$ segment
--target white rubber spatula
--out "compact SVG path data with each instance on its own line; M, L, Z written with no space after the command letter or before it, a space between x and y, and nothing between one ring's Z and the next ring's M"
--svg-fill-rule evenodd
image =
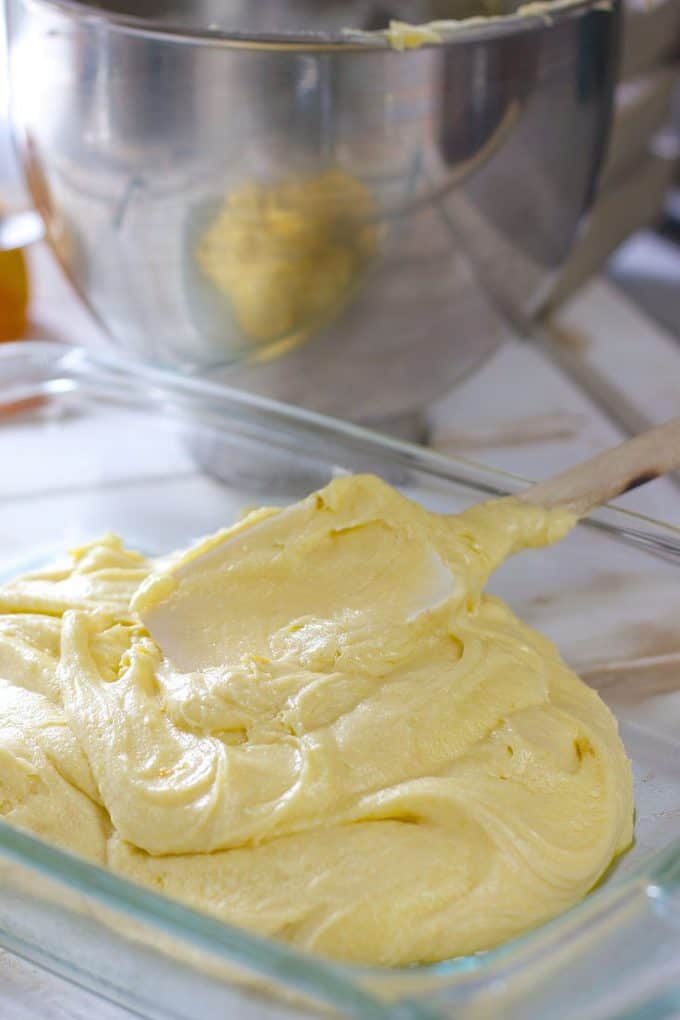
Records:
M332 531L345 536L342 550L316 546L313 539L325 528L323 490L284 510L267 512L196 547L178 561L160 580L136 597L134 607L172 665L186 672L241 662L241 656L268 657L270 636L292 626L317 626L344 613L350 627L360 615L368 630L391 624L389 640L398 642L400 631L421 612L449 597L457 582L429 542L416 538L398 539L395 528L377 528L360 556L348 535L381 517L397 522L404 501L386 486L376 499L375 490L358 484L350 512L341 520L334 520ZM518 495L519 500L548 508L562 507L579 517L624 492L680 467L680 418L642 434ZM298 559L280 569L281 553L295 537L303 547ZM375 622L371 621L373 606L379 606ZM318 640L311 631L306 640Z

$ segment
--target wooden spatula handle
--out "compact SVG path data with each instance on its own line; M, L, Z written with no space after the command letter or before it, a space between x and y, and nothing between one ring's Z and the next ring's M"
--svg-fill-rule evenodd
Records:
M680 468L680 418L676 418L664 424L647 431L572 468L544 482L532 486L519 495L520 500L547 507L562 506L581 516L627 491L667 473Z

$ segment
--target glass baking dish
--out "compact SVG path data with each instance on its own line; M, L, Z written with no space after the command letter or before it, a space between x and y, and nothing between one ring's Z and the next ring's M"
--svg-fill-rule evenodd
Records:
M494 951L426 967L380 970L335 964L247 934L90 865L0 822L0 945L147 1017L211 1020L228 1016L258 1020L334 1012L365 1018L520 1018L672 1017L680 1012L680 627L680 529L612 508L601 511L558 546L517 556L494 577L492 587L530 621L557 641L569 662L599 690L615 712L636 774L636 844L586 900L553 922ZM25 343L0 347L0 577L44 563L50 556L110 529L120 532L128 543L150 553L166 552L228 523L248 505L292 500L342 472L371 469L432 509L455 512L487 496L517 490L522 481L464 460L456 460L329 419L178 375L96 359L80 350L50 343Z

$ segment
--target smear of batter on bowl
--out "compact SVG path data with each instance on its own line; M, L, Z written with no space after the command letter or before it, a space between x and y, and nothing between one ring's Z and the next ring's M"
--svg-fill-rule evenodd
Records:
M561 539L575 523L571 516L504 498L449 517L430 513L373 476L343 477L289 509L258 511L186 552L156 563L129 549L113 534L73 552L62 564L11 581L0 590L0 810L6 820L235 925L340 960L383 965L421 964L489 948L552 917L581 899L632 841L632 773L613 717L597 695L567 667L551 642L520 621L503 601L483 591L488 576L513 552Z
M290 178L271 183L249 182L229 192L217 217L202 236L196 255L204 273L231 303L235 318L245 336L256 344L264 344L305 335L334 315L359 283L377 249L378 233L374 200L368 187L355 177L337 168L316 174Z
M406 51L444 43L460 31L517 18L542 17L547 25L551 23L552 15L566 8L582 6L581 0L530 0L511 12L503 12L499 4L489 3L487 13L443 18L419 24L392 19L386 29L371 31L346 29L344 34L359 41L372 42L381 37L385 38L389 45L396 51ZM584 9L612 10L613 5L612 0L600 0L593 7Z

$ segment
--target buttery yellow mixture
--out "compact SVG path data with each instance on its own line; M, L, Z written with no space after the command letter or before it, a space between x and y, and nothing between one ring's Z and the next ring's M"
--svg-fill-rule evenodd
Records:
M358 179L336 168L321 173L268 184L252 181L229 193L219 214L202 237L196 256L204 273L230 301L239 326L248 339L257 344L298 339L336 313L361 278L378 245L374 201L368 188Z
M369 41L379 35L384 35L391 47L398 51L418 49L428 45L436 45L444 43L454 35L462 30L512 18L521 18L541 16L547 25L552 23L552 15L563 9L575 6L578 0L531 0L518 6L514 13L504 10L505 5L494 0L488 0L482 3L465 4L456 18L449 17L418 24L393 19L386 30L372 32L348 29L344 33L349 37ZM612 10L613 0L601 0L597 7L603 10ZM484 13L473 14L469 11L481 7Z
M489 574L512 552L560 539L575 523L571 517L506 498L448 517L431 514L372 476L343 477L288 510L260 510L186 553L153 563L111 536L73 552L65 563L9 582L0 591L0 808L5 819L90 859L242 927L342 960L391 965L434 961L494 946L567 908L584 896L632 839L632 776L614 719L599 698L564 664L552 643L518 620L504 602L482 591Z

